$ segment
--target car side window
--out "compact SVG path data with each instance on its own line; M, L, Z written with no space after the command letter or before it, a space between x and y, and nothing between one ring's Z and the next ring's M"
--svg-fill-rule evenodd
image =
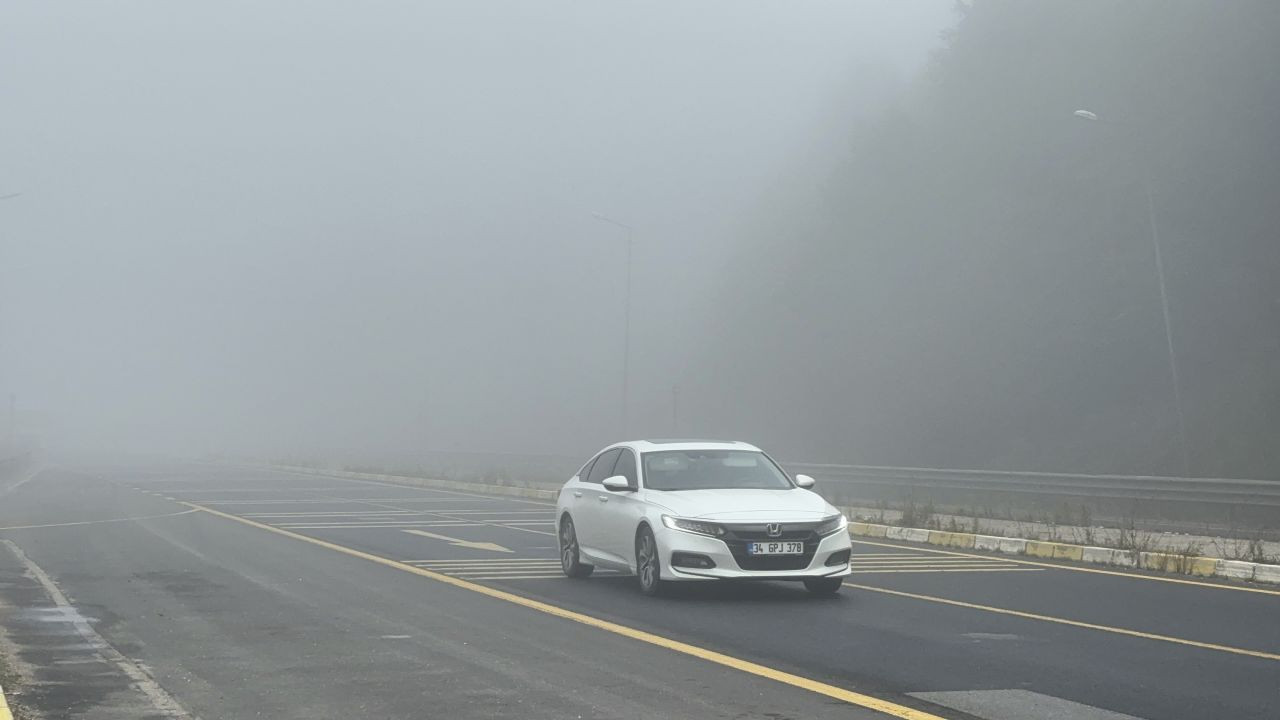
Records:
M598 457L598 455L588 460L577 474L576 477L581 482L586 482L593 464Z
M634 453L629 449L622 449L621 453L613 471L612 475L621 475L627 478L628 485L633 488L638 488L637 475L637 465Z
M602 453L593 464L586 482L600 484L606 478L613 474L613 469L621 449L615 448Z

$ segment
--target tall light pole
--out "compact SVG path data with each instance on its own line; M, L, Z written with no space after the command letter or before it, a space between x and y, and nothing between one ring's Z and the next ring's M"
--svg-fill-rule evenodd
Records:
M623 358L622 377L622 387L621 418L622 436L627 438L628 428L629 386L631 297L632 275L632 248L634 236L634 231L633 227L608 217L598 212L593 212L592 217L600 221L611 224L625 231L626 263Z
M1157 224L1151 175L1141 140L1130 139L1136 147L1132 149L1139 167L1145 195L1148 228L1153 250L1163 317L1169 369L1179 433L1183 475L1190 477L1191 471L1188 444L1188 437L1179 378L1164 266ZM1073 116L1089 121L1125 128L1134 136L1138 134L1136 126L1100 119L1096 113L1082 109L1074 111Z

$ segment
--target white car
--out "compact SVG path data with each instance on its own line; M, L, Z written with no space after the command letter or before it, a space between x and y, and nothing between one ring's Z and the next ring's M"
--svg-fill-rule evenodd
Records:
M571 578L588 577L597 566L636 574L643 593L658 594L665 582L722 579L798 580L815 594L835 594L850 571L851 544L845 516L810 489L815 480L800 474L791 479L769 456L756 447L740 442L654 440L617 443L599 452L559 491L556 521L562 570Z

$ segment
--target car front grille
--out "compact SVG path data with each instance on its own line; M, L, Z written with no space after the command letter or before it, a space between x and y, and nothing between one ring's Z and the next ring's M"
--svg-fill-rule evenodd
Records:
M765 524L725 525L726 535L722 538L730 550L737 564L744 571L782 571L803 569L811 563L821 538L813 531L818 523L781 523L781 535L769 536ZM804 543L804 554L798 555L752 556L747 553L747 544L753 542L776 542L778 541L800 541Z

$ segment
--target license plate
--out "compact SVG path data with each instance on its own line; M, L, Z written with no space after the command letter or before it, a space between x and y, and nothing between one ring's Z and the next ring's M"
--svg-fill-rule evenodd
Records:
M748 554L753 555L781 555L804 554L804 542L784 541L777 542L749 543L747 547Z

